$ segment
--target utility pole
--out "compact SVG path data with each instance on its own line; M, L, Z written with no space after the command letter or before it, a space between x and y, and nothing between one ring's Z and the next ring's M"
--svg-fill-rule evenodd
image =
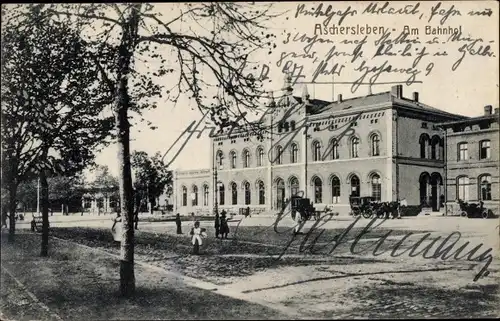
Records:
M40 213L40 178L38 178L37 183L37 215L41 214Z

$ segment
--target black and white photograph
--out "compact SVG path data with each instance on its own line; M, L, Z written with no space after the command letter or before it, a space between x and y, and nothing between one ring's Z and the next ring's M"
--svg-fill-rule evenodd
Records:
M265 2L5 3L1 5L1 253L0 321L51 320L219 320L500 318L500 176L499 1L313 1Z

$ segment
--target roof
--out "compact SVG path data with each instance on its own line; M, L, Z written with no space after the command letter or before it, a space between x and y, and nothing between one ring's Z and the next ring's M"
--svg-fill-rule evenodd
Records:
M446 122L438 124L438 126L447 127L460 124L472 124L481 122L487 120L498 120L500 116L499 114L492 114L490 115L486 115L475 117L468 117L465 119L454 121Z

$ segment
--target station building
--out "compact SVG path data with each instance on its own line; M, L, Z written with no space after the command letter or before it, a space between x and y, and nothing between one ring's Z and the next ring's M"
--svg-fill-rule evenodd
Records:
M349 196L372 196L381 201L393 201L405 199L409 205L425 204L434 211L445 211L447 189L445 179L446 157L451 151L445 149L445 132L439 124L467 122L469 117L449 113L422 103L417 92L412 93L411 98L404 97L402 85L393 86L390 91L347 99L339 95L337 101L331 102L310 98L305 87L300 95L294 95L294 90L287 79L281 96L269 102L264 116L249 127L265 128L263 134L244 126L211 136L211 168L199 170L178 171L174 172L174 211L183 215L193 212L200 214L212 214L215 206L220 210L237 213L241 208L250 208L251 213L271 212L276 213L290 197L300 191L304 197L310 198L317 210L329 206L341 215L348 215L350 211ZM498 167L495 175L498 183Z

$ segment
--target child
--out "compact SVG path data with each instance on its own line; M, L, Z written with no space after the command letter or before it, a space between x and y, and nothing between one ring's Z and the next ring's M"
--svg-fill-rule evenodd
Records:
M193 248L193 254L198 255L199 253L199 248L202 244L202 237L206 237L205 229L200 228L200 222L196 221L191 231Z

